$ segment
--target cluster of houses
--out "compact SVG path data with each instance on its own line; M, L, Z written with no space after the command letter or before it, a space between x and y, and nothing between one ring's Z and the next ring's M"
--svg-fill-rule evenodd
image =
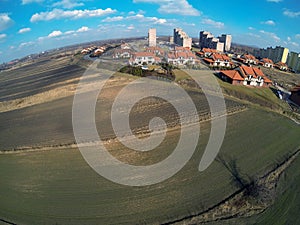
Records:
M192 65L200 63L195 54L188 47L184 47L176 46L170 50L166 51L159 47L155 46L148 47L143 51L136 52L131 49L129 45L123 44L119 48L115 49L112 58L117 59L123 58L124 59L129 58L129 64L133 66L141 66L157 64L164 62L177 66Z
M257 67L252 67L244 65L238 67L233 70L224 70L219 73L220 78L234 85L242 85L258 87L266 87L271 86L272 82L269 78L265 76L261 69Z
M102 46L98 47L96 46L93 46L85 48L81 51L81 54L85 55L89 54L94 57L100 56L101 55L107 50L107 46Z

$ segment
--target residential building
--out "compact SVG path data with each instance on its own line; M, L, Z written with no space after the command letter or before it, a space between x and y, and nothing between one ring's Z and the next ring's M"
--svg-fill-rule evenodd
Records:
M288 69L288 67L286 63L279 62L275 64L275 67L278 69L283 71L287 71Z
M171 64L180 66L190 64L190 65L194 65L199 62L195 54L187 48L185 47L178 47L176 46L173 51L169 52L166 56L166 61Z
M250 65L257 65L258 63L258 61L253 55L249 54L244 54L239 58L237 59L245 64Z
M229 51L231 47L232 36L230 35L222 34L220 37L216 38L209 32L207 31L200 31L199 40L199 45L200 49L207 48L215 49L216 50L222 52Z
M229 68L233 66L233 64L228 56L224 54L215 53L210 56L211 57L205 58L204 57L204 61L210 65L210 66L215 67L225 67Z
M263 58L260 63L265 67L269 68L273 68L274 66L274 64L272 60L267 58Z
M294 71L296 71L294 72L300 71L300 53L292 52L290 52L288 58L287 63L288 67L292 69Z
M131 59L130 57L129 63L130 65L139 66L147 65L152 64L160 63L161 61L162 60L153 53L151 52L135 52L134 54L133 52Z
M202 57L210 57L212 54L217 53L218 53L218 51L214 49L207 48L203 48L200 53L199 51L197 54Z
M190 49L191 49L192 43L192 38L189 37L183 30L179 28L175 28L174 31L174 43L180 46L189 48Z
M291 94L289 98L290 100L300 107L300 85L299 83L296 87L291 90Z
M150 28L148 32L148 43L149 47L155 47L156 45L156 29L154 28Z
M131 49L124 48L126 49L116 49L113 54L113 58L117 59L120 58L129 58L131 57L133 53Z
M146 52L150 52L156 55L157 56L163 56L164 54L164 50L162 48L158 47L148 47L147 49L146 47Z
M228 70L220 71L220 77L227 82L228 82L234 85L241 85L259 87L267 87L271 85L272 81L265 76L263 72L259 68L246 66L243 65L234 70Z
M227 34L223 34L219 37L218 38L221 43L224 43L224 51L226 52L230 51L231 48L232 36Z
M289 50L290 49L279 46L274 47L276 48L269 47L266 49L260 49L255 51L254 54L256 57L261 58L267 58L271 59L274 63L281 62L286 63L288 58Z

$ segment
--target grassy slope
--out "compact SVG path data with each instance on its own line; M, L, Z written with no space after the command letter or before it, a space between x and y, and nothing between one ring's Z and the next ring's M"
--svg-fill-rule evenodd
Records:
M130 188L111 183L93 172L84 161L77 149L17 154L0 155L0 174L1 180L0 193L6 193L0 195L0 217L22 224L117 224L121 223L128 224L147 222L167 221L182 217L188 214L200 211L215 204L234 191L234 187L230 184L230 177L228 173L219 163L215 162L203 173L197 172L197 167L209 134L209 124L203 123L201 129L201 138L196 152L186 167L175 176L160 184L142 188ZM299 147L298 135L300 128L291 121L276 114L251 109L228 118L228 128L221 152L228 154L237 159L238 164L241 168L242 172L246 174L261 174L268 168L272 167L288 153ZM165 145L160 147L160 151L170 151L174 145L175 134L171 133ZM161 159L163 154L158 154L156 160ZM240 129L235 129L238 125Z

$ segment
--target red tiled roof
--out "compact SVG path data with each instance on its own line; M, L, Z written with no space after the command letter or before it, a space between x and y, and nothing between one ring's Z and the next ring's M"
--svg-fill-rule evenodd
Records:
M151 52L136 52L133 54L137 57L155 57L155 55Z
M255 77L256 77L256 75L252 68L253 67L250 67L242 65L242 66L239 67L244 76L247 76L251 75Z
M209 58L204 58L203 60L207 62L208 63L214 63L214 60L213 60Z
M257 76L265 76L261 69L254 67L252 67L252 68Z
M274 64L273 63L273 61L272 60L267 58L263 58L262 61L264 63Z
M240 71L234 70L224 70L226 71L221 71L221 73L230 78L233 80L237 80L242 81L245 79L242 77L241 76L239 72Z
M214 55L212 56L215 61L217 60L226 61L230 61L230 59L227 55L215 53L216 54L212 54Z
M257 59L252 55L250 54L244 54L243 57L244 59L255 60Z
M217 53L217 50L208 48L204 48L203 47L202 52L207 53L205 52L212 53Z
M277 62L276 65L284 67L288 67L287 64L286 64L282 62Z

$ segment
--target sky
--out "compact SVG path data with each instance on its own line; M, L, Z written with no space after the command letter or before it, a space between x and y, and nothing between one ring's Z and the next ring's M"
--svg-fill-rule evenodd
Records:
M291 51L300 52L300 7L299 0L216 0L212 1L194 0L95 0L0 0L0 63L23 57L30 54L64 46L91 41L118 38L147 36L148 28L157 28L157 35L173 35L173 29L177 27L181 28L191 37L198 37L201 30L211 31L216 37L222 34L232 34L233 42L242 44L253 45L258 47L281 46L287 47Z

